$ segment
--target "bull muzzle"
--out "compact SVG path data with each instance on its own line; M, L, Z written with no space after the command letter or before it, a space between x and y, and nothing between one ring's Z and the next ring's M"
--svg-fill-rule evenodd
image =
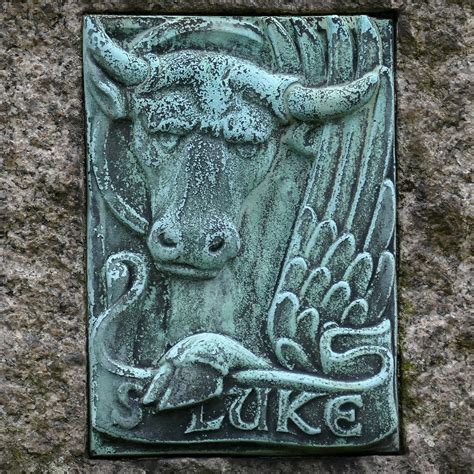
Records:
M182 278L203 280L215 278L227 263L237 255L240 249L240 237L235 225L225 217L209 219L206 224L194 225L187 224L180 220L165 217L155 222L149 233L147 243L157 269L166 274Z

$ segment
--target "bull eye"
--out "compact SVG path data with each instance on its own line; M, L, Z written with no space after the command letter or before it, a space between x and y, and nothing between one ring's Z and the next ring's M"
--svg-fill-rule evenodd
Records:
M167 152L171 151L176 148L179 143L181 136L176 134L164 132L156 133L156 139L158 144L162 151Z
M254 158L258 156L262 148L262 143L251 143L245 142L247 143L233 143L231 146L232 150L239 156L244 159L248 160Z

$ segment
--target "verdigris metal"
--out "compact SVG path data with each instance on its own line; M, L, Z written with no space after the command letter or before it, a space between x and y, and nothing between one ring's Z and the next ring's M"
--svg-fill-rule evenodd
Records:
M86 16L84 24L84 73L88 130L89 191L88 220L88 249L91 446L93 454L220 453L393 452L399 449L395 370L396 311L394 241L395 203L394 178L394 106L391 21L366 17L152 17Z

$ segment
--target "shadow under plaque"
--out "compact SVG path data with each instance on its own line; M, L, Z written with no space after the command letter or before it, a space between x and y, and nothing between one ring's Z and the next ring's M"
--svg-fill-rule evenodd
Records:
M396 313L394 239L395 206L394 147L393 22L364 16L288 17L92 16L84 20L84 74L88 135L88 271L91 451L96 456L171 454L286 454L398 452L398 424L395 367Z

